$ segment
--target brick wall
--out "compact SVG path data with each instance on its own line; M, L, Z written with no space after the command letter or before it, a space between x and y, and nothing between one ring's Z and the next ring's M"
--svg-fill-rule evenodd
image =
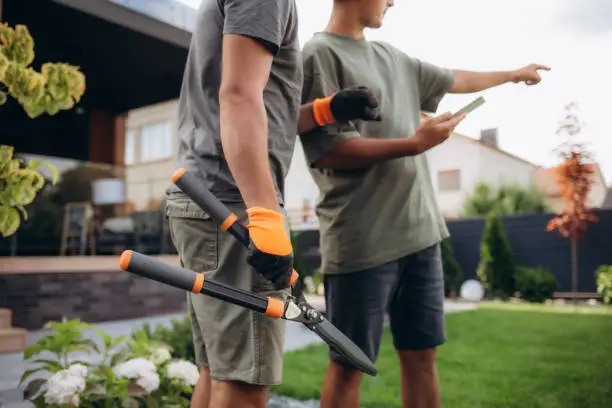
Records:
M42 328L49 321L65 318L79 318L87 322L96 322L143 317L169 313L182 312L185 308L185 292L168 286L127 273L98 271L82 273L50 273L4 274L0 275L0 308L5 307L13 311L13 326L33 330Z

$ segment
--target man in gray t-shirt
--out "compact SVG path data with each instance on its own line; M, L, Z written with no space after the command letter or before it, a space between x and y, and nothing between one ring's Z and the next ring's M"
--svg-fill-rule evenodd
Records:
M353 118L368 120L377 119L372 109L377 103L366 89L344 89L319 99L316 103L300 105L303 71L298 41L297 12L294 0L203 0L199 9L197 22L189 50L179 102L179 134L178 167L185 168L230 208L249 229L251 244L247 250L174 185L168 189L166 208L172 240L178 252L183 267L202 272L206 278L248 291L282 299L287 296L292 273L293 255L283 208L284 179L289 167L298 131ZM281 383L284 334L284 322L214 298L187 293L187 305L191 319L196 360L200 368L200 379L193 392L192 407L266 407L268 386Z

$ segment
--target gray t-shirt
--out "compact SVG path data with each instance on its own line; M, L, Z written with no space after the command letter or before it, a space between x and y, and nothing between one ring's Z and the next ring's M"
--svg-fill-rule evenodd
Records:
M179 127L178 166L187 168L190 172L196 174L206 187L223 201L242 201L241 196L225 160L220 135L219 91L222 71L222 40L224 34L238 34L248 36L262 42L274 55L270 76L264 92L264 100L267 113L269 136L269 155L271 170L281 204L284 191L284 182L292 157L297 131L300 103L300 94L303 81L303 71L298 38L298 16L294 0L203 0L199 9L196 28L193 33L187 60L179 102ZM177 186L171 185L169 193L178 192Z
M352 170L311 168L311 173L321 193L316 210L320 224L322 263L322 271L326 274L344 273L371 268L422 250L437 243L448 236L446 225L437 205L426 155L413 156L380 162L368 168ZM352 138L405 138L413 136L420 123L420 110L435 112L441 99L453 83L453 71L408 56L387 43L351 39L328 33L317 33L304 47L302 55L304 62L304 80L302 104L333 93L347 87L363 85L371 89L380 103L379 107L384 119L380 122L354 121L329 125L314 130L300 137L307 159L311 165L327 154L336 146Z

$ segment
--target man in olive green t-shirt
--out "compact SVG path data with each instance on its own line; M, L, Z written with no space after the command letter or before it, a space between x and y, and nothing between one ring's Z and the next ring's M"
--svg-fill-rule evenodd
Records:
M306 43L303 50L304 80L301 103L307 103L353 85L367 85L379 102L380 122L349 121L323 126L300 136L312 175L321 192L316 211L320 225L322 260L327 311L331 322L356 342L373 361L377 359L385 313L389 315L394 344L398 351L402 370L402 395L405 408L435 408L441 406L435 363L435 348L445 342L443 275L439 242L450 235L437 205L425 152L447 139L464 115L443 114L420 123L420 111L434 112L445 93L471 93L509 82L538 83L541 79L537 70L549 68L533 64L515 71L495 72L473 72L442 68L407 55L389 44L364 40L363 29L380 27L383 15L394 2L381 0L335 0L329 26ZM338 354L330 350L330 362L322 393L321 408L358 407L361 374L348 365Z

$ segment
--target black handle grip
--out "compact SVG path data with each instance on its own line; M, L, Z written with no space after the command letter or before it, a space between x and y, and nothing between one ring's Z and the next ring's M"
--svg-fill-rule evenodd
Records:
M209 280L205 282L204 275L191 270L168 264L134 251L127 250L121 255L120 264L121 269L149 279L181 289L214 297L264 314L269 317L281 319L284 315L285 303L281 300L256 294L218 282Z
M192 198L195 203L206 212L220 225L222 229L229 232L233 235L244 245L248 247L250 240L248 229L238 221L237 216L233 213L216 197L207 189L202 187L199 181L184 168L180 168L173 173L172 177L172 181L185 193ZM297 282L299 275L294 269L289 284L290 288Z
M231 233L242 243L247 247L250 241L248 229L243 225L237 221L237 216L233 213L216 197L207 189L202 187L197 179L184 168L180 168L173 173L172 180L182 191L192 198L195 203L206 212L220 225L222 229Z
M190 291L199 292L198 287L198 281L202 279L199 274L194 271L171 265L131 250L125 250L120 257L120 268L143 277L147 278L185 290Z

